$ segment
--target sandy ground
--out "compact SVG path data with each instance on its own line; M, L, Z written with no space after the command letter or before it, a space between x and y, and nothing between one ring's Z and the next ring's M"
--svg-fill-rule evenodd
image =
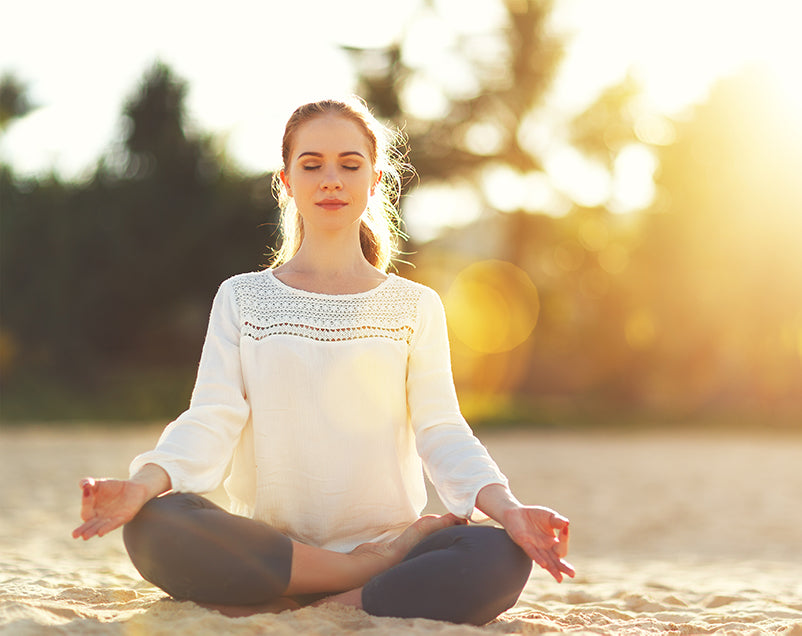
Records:
M553 506L572 519L572 561L579 573L575 580L558 585L541 571L535 571L516 607L486 627L476 628L424 620L381 619L334 605L234 620L192 604L170 601L162 592L142 581L125 556L119 531L100 540L74 541L69 534L78 522L78 479L85 474L123 477L130 457L154 444L158 428L121 429L0 429L0 634L351 634L446 634L583 632L611 634L802 633L802 436L650 432L638 434L604 433L552 433L512 431L480 435L513 484L513 489L523 501ZM440 511L437 501L429 509Z

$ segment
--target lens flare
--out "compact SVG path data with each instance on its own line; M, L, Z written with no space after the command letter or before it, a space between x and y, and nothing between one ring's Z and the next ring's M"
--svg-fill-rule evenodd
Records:
M539 299L536 287L524 271L511 263L497 260L489 260L470 265L459 273L445 296L445 304L450 326L455 337L471 349L480 353L499 353L512 350L522 344L534 330L539 315Z

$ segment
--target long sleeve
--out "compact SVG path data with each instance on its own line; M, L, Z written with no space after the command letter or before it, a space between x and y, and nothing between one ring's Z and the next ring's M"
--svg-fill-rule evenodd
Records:
M239 314L231 284L228 280L221 285L214 299L196 381L189 408L164 430L155 449L137 456L130 465L131 476L147 463L153 463L162 467L170 477L173 489L177 491L202 493L211 491L220 484L242 430L250 416L250 407L246 399L239 350L240 331Z
M435 291L425 288L420 300L418 321L411 345L408 364L407 395L411 421L416 437L416 447L429 477L448 510L461 517L469 517L473 512L477 494L484 486L495 483L507 485L507 480L481 443L475 437L460 412L453 381L444 308Z

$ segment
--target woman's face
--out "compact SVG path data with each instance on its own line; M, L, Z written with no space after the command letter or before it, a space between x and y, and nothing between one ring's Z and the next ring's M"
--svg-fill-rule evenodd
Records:
M328 114L318 116L296 129L291 145L289 161L280 176L288 193L293 199L303 219L305 232L313 231L318 228L331 231L355 226L358 232L360 219L367 206L368 200L381 175L372 164L369 142L365 134L357 123L339 115Z

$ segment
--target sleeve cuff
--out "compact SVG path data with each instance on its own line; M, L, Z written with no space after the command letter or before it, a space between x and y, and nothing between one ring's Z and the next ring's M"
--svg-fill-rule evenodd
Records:
M151 451L135 456L129 467L129 479L133 477L141 468L147 464L155 464L164 470L170 479L171 487L171 491L176 492L187 492L184 481L181 477L181 471L165 456L157 451Z
M498 484L507 488L509 487L508 480L502 475L488 475L487 477L477 482L471 492L458 499L444 502L448 511L459 517L475 523L480 523L486 521L491 518L476 508L476 500L480 491L486 486L493 484Z

